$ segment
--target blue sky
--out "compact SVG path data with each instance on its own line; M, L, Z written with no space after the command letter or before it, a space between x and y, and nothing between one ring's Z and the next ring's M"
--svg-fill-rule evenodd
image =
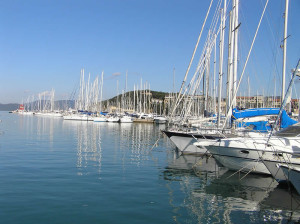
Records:
M74 89L79 86L80 70L84 67L86 74L91 73L92 80L104 70L104 98L109 98L117 94L117 79L119 83L119 93L125 86L125 75L128 70L128 89L133 90L134 84L139 84L141 78L149 83L152 90L170 92L173 88L173 68L175 68L176 89L179 90L183 78L209 5L209 1L189 0L94 0L79 1L73 0L0 0L0 7L0 103L19 103L28 96L54 88L56 92L56 99L68 99ZM283 31L283 23L282 14L284 10L284 0L270 0L268 10L248 65L246 75L251 77L251 92L262 94L262 88L265 94L274 92L274 76L278 77L276 90L280 86L281 62L281 51L279 47ZM240 55L239 72L242 70L244 58L247 53L263 7L264 0L241 0L240 18L241 22L239 51ZM300 1L291 0L289 13L288 44L287 71L294 67L300 55L300 38L299 19ZM201 52L207 30L207 26L198 50ZM245 82L241 87L242 94L247 87ZM200 58L196 54L195 63Z

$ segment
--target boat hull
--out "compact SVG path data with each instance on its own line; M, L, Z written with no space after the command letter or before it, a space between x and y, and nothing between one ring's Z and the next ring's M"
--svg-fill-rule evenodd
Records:
M265 174L272 174L278 180L285 179L282 172L277 172L276 164L282 161L293 161L298 164L299 163L298 159L292 158L292 154L294 150L300 150L299 138L277 138L275 137L270 139L261 137L263 138L250 138L242 139L244 138L228 139L221 140L216 141L212 144L208 144L206 147L215 158L223 165L227 167L232 170L239 170L243 172L251 172ZM271 166L268 167L264 164L268 164Z
M242 148L223 147L213 146L208 146L206 147L209 151L215 158L219 162L224 166L231 170L245 172L245 173L250 172L269 175L271 174L264 164L261 162L259 154L260 152L253 150L246 150Z
M166 134L169 138L175 145L181 153L186 154L199 154L208 153L207 149L205 147L201 147L201 142L208 140L221 138L221 136L217 135L201 135L198 133L188 133L172 131L161 131ZM196 145L194 143L200 143Z
M107 118L105 117L95 117L94 120L94 122L107 122Z
M131 117L123 116L125 117L120 118L120 123L133 123L133 121Z
M296 167L285 165L281 165L280 167L283 172L288 179L293 185L299 194L300 194L300 169Z

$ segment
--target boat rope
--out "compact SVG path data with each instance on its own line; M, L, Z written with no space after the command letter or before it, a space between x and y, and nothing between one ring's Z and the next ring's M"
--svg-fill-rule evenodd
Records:
M207 148L203 146L200 147L206 150L202 156L203 159L203 156L210 154L207 152L209 152ZM199 141L194 135L191 135L198 143ZM208 139L203 135L202 135L204 139ZM201 134L201 133L200 132L200 134ZM197 149L197 146L196 147Z
M149 152L150 152L154 149L153 148L158 146L158 144L157 144L161 137L161 133L160 132L159 137L151 148Z
M249 169L249 171L244 175L243 176L243 177L239 179L242 180L244 178L250 173L255 170L257 165L258 165L259 159L256 161L256 165ZM241 173L244 169L248 168L248 166L245 166L240 169L234 172L234 173L227 177L227 179L228 179L237 174L237 173Z
M267 145L272 135L274 130L276 129L283 110L287 102L289 96L291 92L291 88L296 77L299 67L300 63L300 59L298 59L298 62L295 70L294 70L292 78L286 91L285 98L283 100L281 107L279 111L279 113L274 124L274 125L271 130L267 143Z
M172 111L171 116L172 117L175 111L176 107L176 105L180 96L182 90L186 80L192 63L196 52L202 35L203 29L204 31L204 27L206 23L206 19L207 20L213 1L214 0L211 0L208 11L207 12L206 16L201 29L200 33L198 37L197 42L192 55L190 62L186 71L185 76L180 89L179 93L175 102L174 107Z

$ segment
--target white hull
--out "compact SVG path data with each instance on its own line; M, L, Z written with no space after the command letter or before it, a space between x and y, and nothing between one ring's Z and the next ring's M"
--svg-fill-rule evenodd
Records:
M18 113L22 115L33 115L34 113L35 112L25 111L19 111Z
M94 117L94 122L107 122L107 118L105 117Z
M278 156L272 161L264 159L262 161L274 178L279 182L284 181L288 181L288 180L282 169L280 168L279 164L282 163L286 163L287 161L293 166L295 166L300 167L300 159L298 158L292 158L286 153L281 153L280 156ZM265 156L261 157L264 158L264 157Z
M41 116L56 117L62 117L64 116L60 113L45 113L37 112L39 113L35 113L35 115Z
M202 153L202 154L207 152L208 151L204 148L201 148L194 145L193 143L197 142L197 140L196 139L190 137L176 136L171 136L170 139L175 145L181 153L186 154L193 154ZM199 141L201 141L202 140L198 140Z
M298 167L293 166L289 165L281 164L280 167L283 172L288 180L292 183L296 190L297 190L298 194L300 194L300 168Z
M207 130L203 130L203 134L191 132L175 131L163 131L175 145L178 149L181 152L185 154L202 153L208 153L207 149L203 147L202 148L202 143L208 141L217 139L221 137L221 136L216 130L212 130L211 129Z
M87 120L90 121L94 121L94 117L90 116L88 116Z
M209 151L214 157L219 162L224 166L231 170L245 172L245 173L250 172L264 174L271 174L264 164L263 164L259 158L257 151L250 151L250 153L249 154L240 152L244 149L238 148L232 148L222 147L208 146L207 148Z
M154 120L155 123L158 124L165 124L167 121L167 119L163 117L155 117Z
M65 115L67 116L63 116L64 120L71 120L86 121L92 121L93 119L93 118L86 115Z
M127 116L122 116L124 117L120 118L120 122L123 123L133 123L133 121L131 117Z
M120 118L119 120L119 117L110 117L106 120L109 122L119 122Z
M267 137L262 137L260 138L241 138L225 139L221 139L217 141L211 141L214 143L208 143L206 147L215 158L223 165L227 167L232 170L239 170L243 172L251 172L265 174L271 174L268 168L263 163L262 159L266 161L274 162L273 164L280 162L279 157L282 157L282 159L291 159L291 153L293 153L293 150L300 150L300 141L299 137L284 138L282 137L272 137L267 145Z

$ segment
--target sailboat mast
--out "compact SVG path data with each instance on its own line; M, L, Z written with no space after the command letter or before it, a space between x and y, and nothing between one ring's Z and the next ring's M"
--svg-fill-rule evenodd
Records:
M104 71L102 71L101 80L101 85L100 100L100 114L102 111L102 104L103 90L103 81Z
M213 114L217 113L216 112L216 91L215 86L216 88L215 84L216 68L216 40L217 36L215 33L214 44L214 65L213 69L214 67L213 76Z
M286 67L286 54L287 36L287 32L288 14L289 0L286 0L285 5L284 23L284 29L283 46L283 59L282 76L282 92L281 96L282 96L281 100L283 103L283 100L285 96L285 85Z
M249 108L251 108L251 104L250 95L250 84L249 75L247 80L248 86L248 96Z
M117 111L115 112L119 112L120 107L119 104L119 82L117 79L117 100L116 107Z
M173 69L173 93L175 93L175 66Z
M239 0L233 0L235 1L234 10L235 11L234 16L234 25L235 23L234 32L234 52L233 69L233 95L232 99L233 103L233 109L236 105L236 96L234 96L235 91L236 93L237 83L237 68L238 50L238 26L239 28L238 21L239 1Z
M176 109L176 106L178 102L182 91L186 81L187 77L188 74L190 69L195 55L198 47L198 45L200 41L204 27L210 11L213 1L214 0L211 0L208 11L207 12L206 16L201 29L200 33L198 37L197 42L195 47L190 61L188 67L186 71L185 76L181 85L178 96L177 96L174 104L172 110L171 115L172 117Z
M208 111L208 107L209 99L208 101L209 91L209 81L210 65L210 48L208 45L206 52L206 57L205 62L206 66L203 79L204 83L205 104L204 107L204 116L206 116L206 114ZM210 38L211 32L209 29L209 40Z
M232 32L232 30L234 26L234 18L233 20L234 15L234 11L233 9L230 13L229 25L229 29L228 48L228 61L227 80L227 93L226 100L227 98L226 105L227 109L226 110L229 114L230 112L229 110L231 103L232 98L231 100L232 93L231 95L232 87L232 74L233 56L233 48L234 36Z
M221 112L222 96L222 92L223 66L224 47L224 38L225 28L226 10L226 0L224 0L224 8L225 9L221 10L221 17L222 15L221 21L221 25L220 23L221 29L220 33L219 58L219 70L218 91L218 119L217 126L219 129L220 125Z

